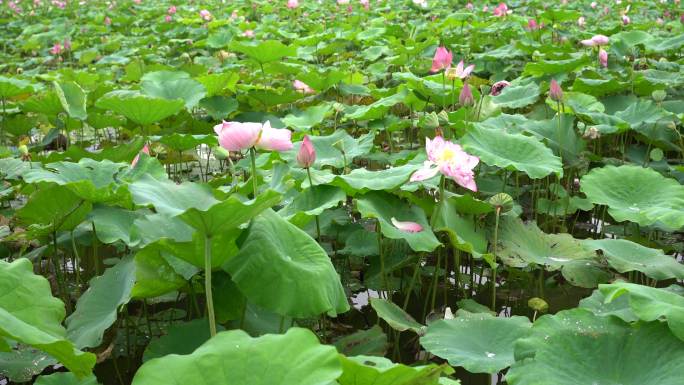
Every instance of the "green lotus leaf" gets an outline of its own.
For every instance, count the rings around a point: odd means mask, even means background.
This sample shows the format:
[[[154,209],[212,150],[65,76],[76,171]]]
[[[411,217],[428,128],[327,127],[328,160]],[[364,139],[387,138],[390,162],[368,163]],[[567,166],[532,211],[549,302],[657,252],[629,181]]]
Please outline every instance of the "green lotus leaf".
[[[36,191],[29,197],[29,201],[20,209],[15,213],[21,224],[29,225],[28,230],[36,236],[43,234],[49,234],[61,230],[72,230],[82,222],[86,217],[92,206],[90,202],[85,201],[77,196],[65,187],[56,185],[49,185]]]
[[[71,118],[82,120],[87,118],[86,106],[87,98],[86,94],[82,88],[75,82],[59,82],[55,81],[54,84],[55,90],[63,108]]]
[[[141,89],[143,94],[153,97],[174,101],[181,98],[185,103],[185,107],[189,110],[196,106],[199,102],[207,93],[205,87],[199,82],[190,78],[188,73],[180,71],[174,72],[168,71],[147,72],[141,79]]]
[[[527,317],[515,316],[507,318],[495,317],[485,313],[464,314],[454,319],[436,321],[428,326],[426,334],[420,338],[421,345],[429,352],[448,361],[453,366],[460,366],[473,373],[496,373],[506,368],[515,362],[513,348],[515,341],[528,335],[532,325]]]
[[[531,178],[538,179],[554,173],[562,177],[563,171],[561,159],[554,155],[552,151],[537,139],[519,134],[511,134],[504,131],[476,128],[471,130],[462,138],[461,143],[466,151],[480,157],[481,161],[489,165],[493,165],[513,171],[522,171]]]
[[[94,223],[96,230],[96,235],[101,243],[108,244],[120,241],[124,242],[127,246],[135,246],[136,242],[131,236],[131,229],[136,219],[140,217],[142,213],[135,211],[126,210],[119,207],[99,205],[96,205],[87,217]]]
[[[310,130],[323,122],[332,112],[332,106],[328,104],[323,104],[310,107],[298,113],[290,114],[281,119],[286,126],[292,128],[296,131],[305,131]]]
[[[608,206],[608,212],[616,221],[631,221],[643,226],[655,226],[669,230],[677,230],[684,227],[684,187],[675,180],[667,178],[652,169],[629,165],[616,167],[610,166],[593,169],[581,179],[581,190],[591,202]]]
[[[512,85],[505,87],[499,95],[492,97],[492,102],[499,107],[506,108],[512,108],[512,109],[524,107],[536,102],[540,94],[540,88],[535,82],[530,82],[524,85]]]
[[[216,95],[220,95],[226,89],[235,92],[235,86],[240,79],[238,72],[222,72],[220,73],[213,73],[201,76],[195,79],[203,85],[207,91],[207,97],[211,97]]]
[[[340,353],[348,356],[361,355],[365,355],[384,356],[386,352],[388,344],[387,337],[379,325],[375,325],[369,329],[357,331],[349,335],[343,337],[334,342],[334,345]]]
[[[136,253],[134,258],[135,268],[135,282],[130,293],[130,298],[154,298],[168,293],[178,289],[186,285],[186,278],[180,275],[178,271],[168,261],[176,261],[179,259],[155,244],[144,248]],[[198,269],[188,271],[188,275],[193,275]]]
[[[357,193],[365,193],[369,191],[375,191],[382,190],[391,191],[407,183],[412,173],[421,166],[413,164],[407,164],[402,166],[394,167],[376,171],[370,171],[365,168],[358,168],[353,170],[348,174],[338,176],[330,183],[342,187],[349,194],[353,195]]]
[[[348,107],[344,117],[347,120],[364,120],[379,119],[385,116],[391,107],[399,103],[402,103],[406,98],[408,94],[408,88],[402,87],[394,94],[380,99],[375,102],[368,105],[361,105],[363,106],[356,105]]]
[[[54,373],[50,375],[39,376],[34,383],[36,385],[98,385],[99,383],[94,375],[90,375],[84,378],[80,379],[72,373]]]
[[[133,380],[132,385],[165,385],[171,383],[189,383],[201,385],[217,384],[250,385],[312,385],[331,384],[342,374],[341,365],[334,347],[330,346],[320,345],[315,335],[307,329],[291,328],[283,335],[266,335],[254,339],[241,330],[221,332],[188,355],[169,355],[145,362],[138,371]]]
[[[3,352],[0,348],[0,375],[5,377],[15,382],[27,382],[31,381],[33,377],[43,372],[43,370],[49,366],[57,364],[59,362],[43,351],[22,344],[18,344],[11,348],[11,352]],[[4,343],[3,340],[0,344]]]
[[[368,154],[372,148],[373,144],[374,134],[370,133],[355,139],[344,130],[337,130],[333,134],[324,136],[316,136],[310,135],[309,137],[316,152],[316,160],[313,167],[319,168],[326,166],[332,166],[336,168],[343,168],[353,162],[356,157]],[[301,146],[301,142],[297,142],[291,150],[280,155],[289,162],[294,164],[297,152]],[[346,155],[342,156],[341,149]]]
[[[272,210],[268,210],[252,220],[248,233],[237,255],[226,262],[222,268],[228,271],[242,293],[252,302],[268,310],[284,315],[300,318],[317,316],[324,312],[333,316],[347,311],[349,307],[340,279],[327,254],[318,243],[302,230],[291,224]]]
[[[6,76],[0,76],[0,99],[7,99],[16,96],[24,94],[28,94],[34,91],[34,88],[29,81],[21,79],[5,77]]]
[[[393,329],[400,331],[410,330],[423,335],[425,326],[419,323],[411,316],[402,309],[393,303],[387,300],[379,298],[371,298],[370,301],[371,307],[375,310],[379,317],[386,321]]]
[[[33,274],[33,266],[28,259],[20,258],[11,263],[0,261],[0,305],[0,336],[32,346],[49,354],[78,376],[83,377],[90,374],[96,359],[95,354],[79,351],[66,337],[66,332],[61,324],[66,312],[63,303],[52,296],[49,282],[44,277]]]
[[[584,309],[586,309],[599,316],[615,316],[626,322],[634,322],[639,320],[632,310],[629,304],[629,296],[620,296],[607,303],[606,299],[601,290],[597,289],[592,292],[591,296],[585,298],[581,300],[578,307]]]
[[[607,384],[639,385],[647,383],[656,383],[660,385],[678,385],[681,381],[681,374],[684,369],[684,361],[680,359],[684,353],[684,342],[672,336],[665,325],[658,322],[652,322],[636,327],[632,327],[615,317],[599,317],[585,309],[574,309],[560,312],[554,315],[544,315],[535,322],[530,337],[518,341],[515,349],[516,363],[511,367],[506,376],[507,382],[512,385],[546,385],[551,377],[554,385]]]
[[[372,191],[356,199],[356,207],[360,214],[365,218],[374,218],[378,220],[383,237],[384,236],[391,239],[402,239],[406,240],[411,248],[416,251],[432,251],[440,245],[432,230],[422,209],[417,206],[410,206],[403,202],[396,196],[388,193],[377,191]],[[418,232],[409,232],[401,230],[392,224],[392,217],[397,221],[403,222],[408,221],[417,223],[422,226],[422,230]]]
[[[242,53],[258,63],[263,64],[277,61],[287,56],[296,56],[296,50],[294,46],[288,46],[276,40],[265,40],[267,41],[251,42],[232,41],[228,47],[233,51]]]
[[[342,202],[346,200],[346,194],[338,187],[326,185],[319,185],[310,187],[297,194],[291,202],[277,213],[296,225],[303,226],[313,217],[321,214],[324,210],[338,206]]]
[[[66,319],[67,331],[67,336],[79,348],[87,348],[98,347],[101,343],[104,332],[116,321],[118,312],[120,306],[128,303],[135,280],[135,264],[133,258],[127,257],[120,261],[114,266],[105,270],[104,274],[94,278],[90,281],[89,288],[78,300],[75,311]]]
[[[238,110],[239,104],[235,98],[228,97],[220,95],[210,96],[199,101],[199,107],[204,108],[211,117],[216,120],[224,120],[228,118],[230,114]]]
[[[524,69],[524,74],[534,76],[545,76],[563,73],[570,73],[574,71],[578,68],[590,64],[591,60],[588,56],[578,54],[574,57],[561,60],[542,60],[526,63]]]
[[[628,123],[632,129],[639,129],[643,124],[651,125],[661,120],[669,118],[671,120],[671,114],[648,99],[638,99],[636,102],[632,104],[624,110],[615,113],[615,117],[616,117]]]
[[[599,289],[605,297],[605,301],[609,302],[626,294],[629,298],[629,303],[632,310],[639,319],[649,322],[665,319],[672,333],[684,342],[684,296],[668,290],[624,282],[616,282],[618,283],[600,285]]]
[[[624,273],[632,271],[639,271],[656,280],[663,280],[675,278],[680,279],[684,279],[684,264],[679,263],[675,258],[665,255],[661,250],[649,248],[625,239],[600,239],[598,240],[587,240],[583,242],[594,250],[602,250],[604,256],[610,265],[620,273]]]
[[[143,363],[156,358],[160,358],[171,354],[178,355],[189,355],[204,343],[210,339],[209,324],[205,317],[200,319],[195,319],[191,321],[173,325],[168,328],[167,334],[152,340],[145,349],[142,359]],[[222,325],[216,325],[219,331],[223,330]]]
[[[165,214],[171,216],[176,216],[181,214],[192,208],[202,211],[206,211],[211,207],[219,202],[213,195],[210,188],[206,185],[187,182],[178,184],[166,179],[160,180],[154,178],[148,175],[145,175],[137,181],[129,185],[129,190],[133,198],[134,203],[141,206],[153,206],[157,213]]]
[[[172,134],[160,136],[150,137],[150,141],[157,141],[169,147],[174,150],[183,151],[193,149],[202,144],[206,144],[209,146],[216,146],[218,143],[216,135],[196,135],[176,133],[172,133]]]
[[[457,206],[454,198],[443,200],[435,209],[432,215],[432,220],[435,231],[447,233],[453,246],[460,250],[470,253],[476,258],[480,258],[488,252],[488,245],[485,230],[481,228],[479,230],[472,215],[468,215],[458,214]]]
[[[99,108],[113,111],[126,117],[135,123],[143,126],[152,124],[160,121],[179,112],[184,107],[185,103],[182,99],[177,98],[171,100],[142,94],[136,91],[120,90],[107,93],[98,99],[94,106]]]
[[[388,359],[383,357],[360,355],[362,356],[346,357],[340,354],[340,359],[342,364],[343,372],[337,382],[341,385],[410,385],[414,384],[427,385],[437,385],[441,373],[451,371],[446,367],[433,364],[424,366],[417,366],[413,367],[394,363]]]

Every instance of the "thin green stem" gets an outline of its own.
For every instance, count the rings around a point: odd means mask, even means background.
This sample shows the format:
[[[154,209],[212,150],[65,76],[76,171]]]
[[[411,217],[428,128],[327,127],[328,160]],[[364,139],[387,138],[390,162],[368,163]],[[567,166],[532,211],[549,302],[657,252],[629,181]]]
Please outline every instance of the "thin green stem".
[[[257,178],[256,157],[256,151],[254,148],[250,148],[249,153],[250,153],[251,165],[251,173],[253,188],[253,198],[256,198],[258,195],[258,183]]]
[[[321,241],[320,222],[318,217],[316,214],[315,219],[316,229],[317,241],[319,242]],[[306,169],[310,188],[313,188],[313,184],[309,166]]]
[[[207,316],[209,320],[210,334],[212,337],[216,335],[216,323],[212,292],[212,263],[211,242],[211,238],[205,235],[205,256],[204,260],[205,264],[205,288],[207,312]]]
[[[496,290],[497,268],[496,264],[497,262],[496,251],[498,240],[498,234],[499,220],[501,209],[501,207],[497,207],[496,210],[494,236],[492,251],[494,262],[492,268],[492,295],[491,300],[492,306],[492,310],[496,312]]]

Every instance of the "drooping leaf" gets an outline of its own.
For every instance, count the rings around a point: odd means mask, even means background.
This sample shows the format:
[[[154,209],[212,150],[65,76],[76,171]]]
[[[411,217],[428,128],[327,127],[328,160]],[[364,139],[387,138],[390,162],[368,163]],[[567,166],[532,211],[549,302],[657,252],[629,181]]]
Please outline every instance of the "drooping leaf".
[[[179,112],[184,107],[185,102],[179,98],[170,100],[152,96],[145,95],[135,91],[121,90],[116,90],[108,93],[99,98],[95,105],[99,108],[113,111],[126,117],[135,123],[143,126],[158,122],[166,118]]]
[[[621,273],[632,271],[639,271],[656,280],[662,280],[675,278],[680,279],[684,279],[684,264],[679,263],[675,258],[664,254],[661,250],[649,248],[625,239],[600,239],[598,240],[586,240],[584,243],[593,249],[598,250],[602,250],[604,256],[612,267]]]
[[[370,303],[373,309],[377,312],[378,316],[384,320],[394,329],[400,331],[410,330],[419,334],[423,334],[425,326],[422,325],[402,309],[393,303],[387,300],[378,298],[371,298]]]

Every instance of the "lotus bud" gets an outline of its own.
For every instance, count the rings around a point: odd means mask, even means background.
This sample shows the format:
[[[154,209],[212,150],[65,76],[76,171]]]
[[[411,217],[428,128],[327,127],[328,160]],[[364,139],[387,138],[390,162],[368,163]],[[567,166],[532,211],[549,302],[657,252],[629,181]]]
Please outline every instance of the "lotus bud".
[[[549,96],[552,100],[559,102],[562,101],[563,97],[563,93],[562,89],[558,83],[555,79],[552,79],[550,83]]]
[[[660,103],[665,100],[665,99],[667,96],[667,94],[665,90],[654,90],[651,95],[654,101],[658,103]]]
[[[316,151],[307,134],[303,140],[297,155],[296,159],[299,165],[303,168],[307,168],[311,167],[314,163],[316,159]]]
[[[459,102],[463,107],[471,106],[474,104],[474,100],[472,92],[468,84],[469,83],[465,83],[459,95]]]

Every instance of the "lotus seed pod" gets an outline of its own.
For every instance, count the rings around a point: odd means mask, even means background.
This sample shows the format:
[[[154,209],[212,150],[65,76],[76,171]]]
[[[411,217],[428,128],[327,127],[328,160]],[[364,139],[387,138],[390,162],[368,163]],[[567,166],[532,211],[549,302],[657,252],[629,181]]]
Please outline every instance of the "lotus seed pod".
[[[528,306],[533,310],[542,313],[544,313],[548,311],[548,304],[544,299],[536,297],[534,297],[528,300]]]

